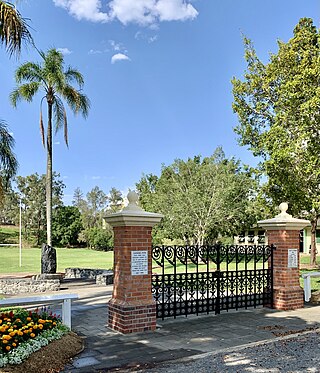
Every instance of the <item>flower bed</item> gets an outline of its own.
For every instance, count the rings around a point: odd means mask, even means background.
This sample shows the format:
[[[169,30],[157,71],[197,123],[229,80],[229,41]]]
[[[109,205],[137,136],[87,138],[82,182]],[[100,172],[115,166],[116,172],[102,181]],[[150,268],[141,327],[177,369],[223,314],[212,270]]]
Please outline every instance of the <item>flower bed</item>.
[[[62,324],[60,318],[54,314],[43,309],[42,310],[28,311],[24,309],[19,308],[0,313],[0,367],[10,364],[19,364],[34,352],[40,349],[51,341],[60,338],[70,330]]]

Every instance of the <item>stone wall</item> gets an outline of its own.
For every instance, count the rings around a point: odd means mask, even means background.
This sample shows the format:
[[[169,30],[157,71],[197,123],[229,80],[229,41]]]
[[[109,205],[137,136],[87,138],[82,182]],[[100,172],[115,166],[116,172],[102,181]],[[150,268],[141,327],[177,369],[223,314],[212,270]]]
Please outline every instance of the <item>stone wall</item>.
[[[13,295],[27,293],[33,293],[51,291],[56,291],[60,290],[60,280],[42,280],[20,279],[0,279],[0,294]]]
[[[113,271],[109,270],[110,271],[105,271],[101,274],[98,274],[96,277],[96,284],[100,286],[103,286],[113,284],[114,278]]]
[[[102,274],[107,271],[104,269],[100,269],[72,268],[66,268],[65,270],[65,274],[64,278],[67,279],[96,279],[96,276]]]

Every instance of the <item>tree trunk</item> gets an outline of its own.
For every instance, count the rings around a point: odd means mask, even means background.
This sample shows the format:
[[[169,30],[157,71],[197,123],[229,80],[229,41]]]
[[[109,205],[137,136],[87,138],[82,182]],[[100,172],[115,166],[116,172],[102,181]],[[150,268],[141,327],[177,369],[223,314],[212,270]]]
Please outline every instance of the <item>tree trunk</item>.
[[[47,163],[46,186],[46,206],[47,228],[47,245],[52,246],[51,224],[52,222],[52,103],[48,101],[48,117],[47,140]]]
[[[310,265],[312,266],[316,266],[316,234],[317,222],[317,218],[315,218],[315,219],[311,221],[311,242],[310,261]]]

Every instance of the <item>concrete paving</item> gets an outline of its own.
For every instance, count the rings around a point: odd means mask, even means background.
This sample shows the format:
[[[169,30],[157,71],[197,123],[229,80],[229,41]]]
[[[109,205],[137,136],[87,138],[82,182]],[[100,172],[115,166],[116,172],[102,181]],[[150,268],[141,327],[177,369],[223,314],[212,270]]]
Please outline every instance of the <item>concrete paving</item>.
[[[156,332],[137,333],[129,335],[123,335],[112,330],[107,327],[107,303],[112,293],[112,286],[98,287],[92,282],[69,281],[63,284],[63,292],[79,294],[79,299],[72,304],[72,317],[73,329],[83,337],[85,342],[85,350],[74,359],[72,364],[65,367],[65,372],[83,373],[115,371],[119,372],[134,371],[147,367],[151,367],[162,362],[190,357],[195,357],[208,352],[216,353],[228,349],[250,344],[267,342],[293,334],[320,327],[320,306],[307,306],[303,309],[292,311],[277,311],[265,308],[225,312],[218,315],[211,314],[209,315],[182,317],[175,319],[158,320]]]

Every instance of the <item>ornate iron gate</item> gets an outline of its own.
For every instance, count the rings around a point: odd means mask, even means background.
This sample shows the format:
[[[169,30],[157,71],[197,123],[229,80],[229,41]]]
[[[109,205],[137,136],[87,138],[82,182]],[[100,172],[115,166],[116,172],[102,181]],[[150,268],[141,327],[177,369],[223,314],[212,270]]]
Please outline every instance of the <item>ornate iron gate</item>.
[[[152,250],[153,263],[158,265],[153,268],[152,283],[152,292],[157,305],[157,318],[163,318],[184,315],[214,312],[218,314],[222,310],[245,308],[261,305],[273,305],[272,267],[274,246],[263,245],[251,246],[225,246],[219,245],[209,246],[155,246]]]

